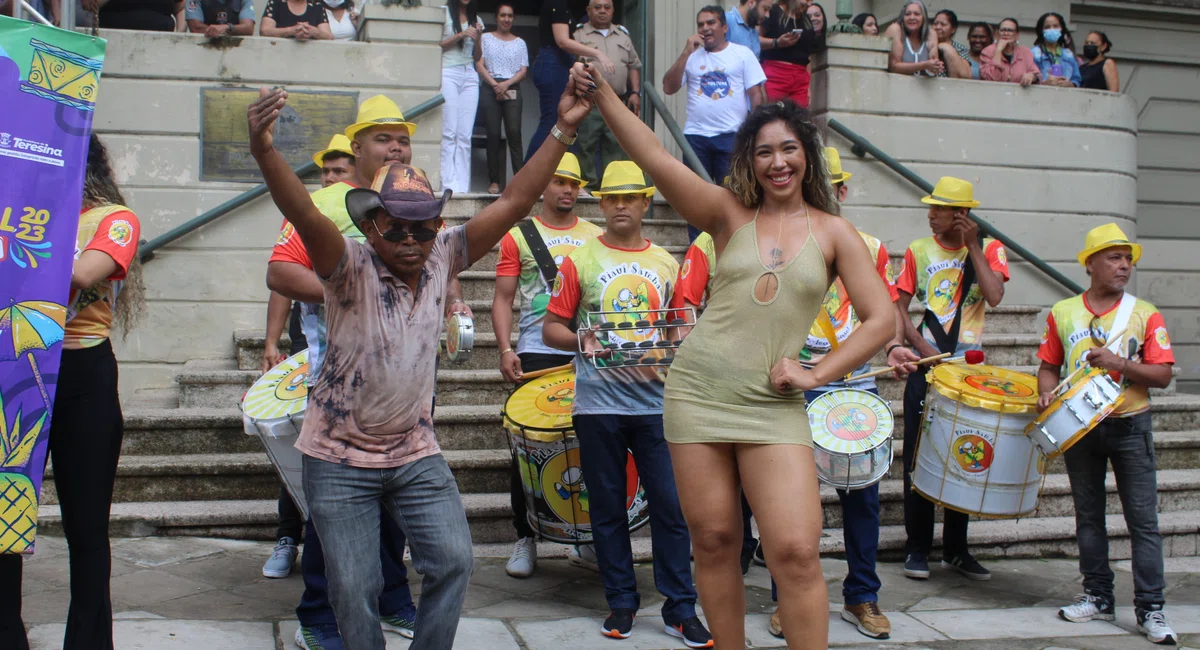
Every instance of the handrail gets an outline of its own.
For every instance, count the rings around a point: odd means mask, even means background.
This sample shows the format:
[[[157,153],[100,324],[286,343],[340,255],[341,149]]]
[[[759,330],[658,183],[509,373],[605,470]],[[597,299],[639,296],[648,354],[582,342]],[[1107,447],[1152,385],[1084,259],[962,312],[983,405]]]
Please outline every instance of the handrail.
[[[143,241],[139,245],[140,260],[143,264],[153,259],[155,251],[210,223],[236,209],[269,192],[264,182],[204,213],[147,242]],[[407,119],[415,119],[444,103],[444,98],[440,93],[404,112]],[[311,161],[292,169],[300,177],[318,169],[317,165]]]
[[[698,156],[688,142],[682,131],[654,87],[650,82],[644,82],[643,87],[643,93],[649,100],[654,110],[659,114],[672,137],[683,153],[684,161],[692,170],[709,183],[713,183],[713,180],[701,162]]]
[[[829,127],[853,143],[852,152],[861,158],[868,154],[875,158],[926,193],[933,192],[933,185],[850,129],[836,119],[830,118],[828,122]],[[1083,288],[1047,263],[1035,254],[971,212],[967,213],[979,226],[982,232],[1002,243],[1006,249],[1015,253],[1054,280],[1074,293],[1083,293]]]

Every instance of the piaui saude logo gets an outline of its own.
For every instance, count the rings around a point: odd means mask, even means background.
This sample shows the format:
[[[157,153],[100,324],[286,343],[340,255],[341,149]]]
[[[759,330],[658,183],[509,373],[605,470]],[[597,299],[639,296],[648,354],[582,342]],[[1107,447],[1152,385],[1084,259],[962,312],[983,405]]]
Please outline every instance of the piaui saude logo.
[[[110,225],[108,232],[109,239],[114,243],[122,247],[126,246],[132,241],[133,235],[133,228],[129,221],[123,220],[114,220]]]
[[[601,311],[620,312],[606,315],[605,320],[616,323],[620,330],[612,335],[622,342],[639,342],[656,339],[659,331],[645,324],[639,327],[637,323],[655,319],[654,310],[660,309],[663,303],[664,287],[656,271],[641,266],[636,262],[626,262],[602,273],[599,278],[602,287],[601,296]],[[623,322],[629,324],[622,328]]]

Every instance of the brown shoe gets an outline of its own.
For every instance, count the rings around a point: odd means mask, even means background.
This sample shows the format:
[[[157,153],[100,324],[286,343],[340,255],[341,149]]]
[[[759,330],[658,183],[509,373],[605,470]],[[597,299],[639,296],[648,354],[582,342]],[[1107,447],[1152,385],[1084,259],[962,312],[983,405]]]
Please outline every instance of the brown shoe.
[[[769,633],[778,638],[784,638],[784,636],[780,619],[780,614],[777,609],[771,616],[769,624]]]
[[[856,626],[859,632],[869,637],[877,639],[889,639],[891,630],[890,622],[880,609],[876,602],[867,602],[857,605],[845,605],[841,613],[842,619]]]

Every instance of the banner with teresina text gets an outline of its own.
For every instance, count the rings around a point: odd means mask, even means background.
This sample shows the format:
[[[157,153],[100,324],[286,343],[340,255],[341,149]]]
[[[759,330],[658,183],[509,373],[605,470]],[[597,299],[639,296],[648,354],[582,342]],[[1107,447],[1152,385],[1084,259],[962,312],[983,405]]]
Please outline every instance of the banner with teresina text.
[[[0,553],[32,553],[37,529],[38,503],[47,454],[49,430],[64,333],[89,140],[105,47],[103,39],[0,16]]]

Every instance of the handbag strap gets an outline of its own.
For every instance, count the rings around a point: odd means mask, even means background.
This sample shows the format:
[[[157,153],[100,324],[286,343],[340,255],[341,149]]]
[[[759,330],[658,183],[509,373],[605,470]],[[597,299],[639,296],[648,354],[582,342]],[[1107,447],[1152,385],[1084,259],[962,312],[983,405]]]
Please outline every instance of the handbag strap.
[[[552,286],[558,273],[558,268],[533,220],[529,219],[520,223],[518,227],[524,238],[547,286]]]

